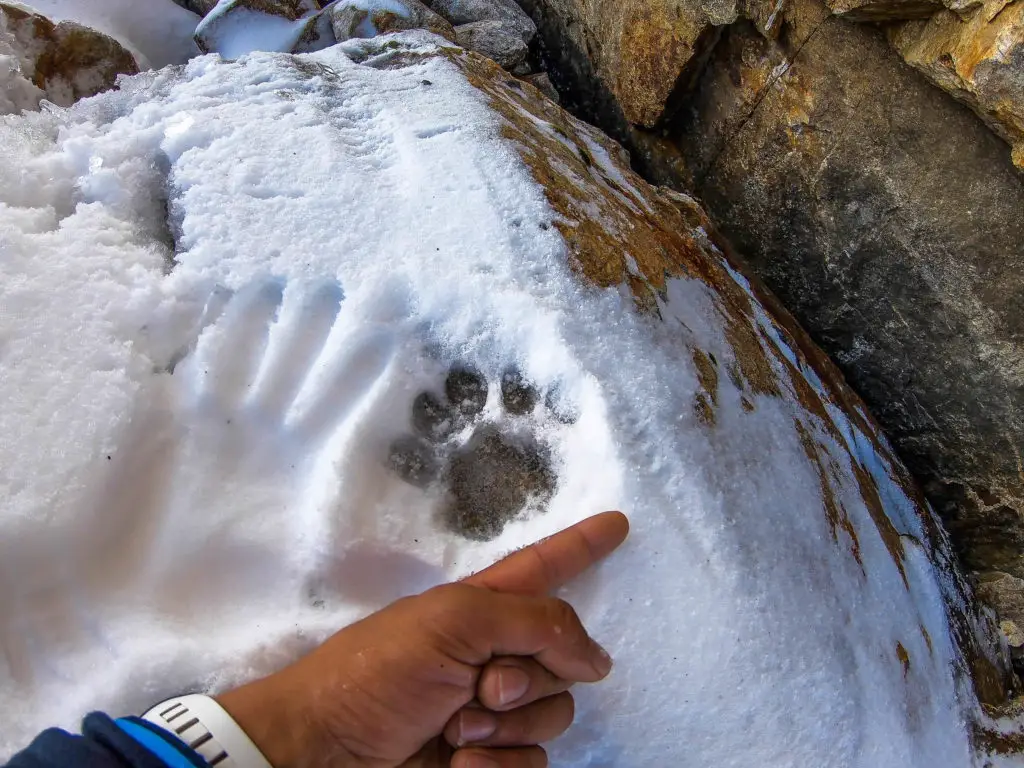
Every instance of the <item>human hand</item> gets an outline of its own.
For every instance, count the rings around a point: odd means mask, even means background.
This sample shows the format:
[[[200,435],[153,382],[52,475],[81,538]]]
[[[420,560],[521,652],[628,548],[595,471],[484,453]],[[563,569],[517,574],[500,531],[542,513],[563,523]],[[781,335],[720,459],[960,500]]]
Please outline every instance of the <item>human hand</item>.
[[[401,600],[338,633],[312,653],[279,673],[217,697],[218,701],[245,730],[275,768],[545,768],[548,759],[539,744],[560,735],[572,722],[574,711],[569,687],[576,682],[598,682],[610,672],[611,659],[588,635],[570,605],[547,595],[614,551],[628,534],[628,521],[621,513],[600,514],[520,551],[468,579]]]

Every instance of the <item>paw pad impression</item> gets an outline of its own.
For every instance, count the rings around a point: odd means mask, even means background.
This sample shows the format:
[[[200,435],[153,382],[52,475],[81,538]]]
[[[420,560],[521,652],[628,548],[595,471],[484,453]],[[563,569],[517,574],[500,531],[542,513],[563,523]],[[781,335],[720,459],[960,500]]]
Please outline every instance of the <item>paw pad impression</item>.
[[[501,408],[514,419],[508,425],[487,419],[482,415],[488,401],[489,385],[486,377],[475,367],[459,362],[450,368],[444,384],[444,395],[428,391],[419,393],[412,403],[413,434],[404,435],[392,443],[388,463],[404,481],[421,488],[440,482],[449,493],[443,512],[444,524],[452,531],[471,539],[489,540],[499,536],[506,524],[532,504],[543,504],[553,495],[557,482],[548,447],[538,439],[534,425],[516,423],[534,414],[542,393],[515,368],[508,368],[500,377]],[[544,401],[544,414],[563,423],[572,423],[576,416],[560,406],[557,390],[551,390]],[[463,441],[457,440],[469,428],[469,437]]]

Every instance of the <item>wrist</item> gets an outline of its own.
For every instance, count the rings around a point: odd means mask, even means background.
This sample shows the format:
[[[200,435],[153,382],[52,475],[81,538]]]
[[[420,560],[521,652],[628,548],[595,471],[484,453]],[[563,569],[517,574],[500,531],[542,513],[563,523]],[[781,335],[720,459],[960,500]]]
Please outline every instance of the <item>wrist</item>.
[[[301,700],[288,694],[273,676],[212,697],[245,733],[273,768],[311,768],[313,764],[311,749],[314,743],[310,733],[311,719],[296,707],[295,702]]]

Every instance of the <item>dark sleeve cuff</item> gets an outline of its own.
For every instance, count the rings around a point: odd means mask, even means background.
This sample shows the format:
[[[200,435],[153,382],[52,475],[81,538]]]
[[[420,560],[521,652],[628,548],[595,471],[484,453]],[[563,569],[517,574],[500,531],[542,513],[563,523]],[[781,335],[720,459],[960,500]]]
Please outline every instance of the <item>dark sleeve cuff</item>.
[[[174,736],[138,718],[126,718],[116,722],[103,713],[93,713],[84,718],[81,737],[56,728],[45,730],[24,750],[11,759],[5,768],[209,768],[203,758]]]

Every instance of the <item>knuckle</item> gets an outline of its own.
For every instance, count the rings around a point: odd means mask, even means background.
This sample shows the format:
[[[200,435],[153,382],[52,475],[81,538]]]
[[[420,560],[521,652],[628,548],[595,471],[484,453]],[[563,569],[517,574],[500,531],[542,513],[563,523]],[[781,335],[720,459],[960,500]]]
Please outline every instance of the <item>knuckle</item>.
[[[422,594],[423,599],[418,618],[419,624],[426,630],[436,646],[455,659],[467,664],[475,665],[483,660],[477,647],[479,609],[479,589],[458,583],[435,587]]]
[[[451,620],[466,616],[472,612],[472,608],[476,601],[475,588],[460,584],[445,584],[431,589],[421,595],[422,601],[421,609],[427,622],[437,625],[443,625]]]

